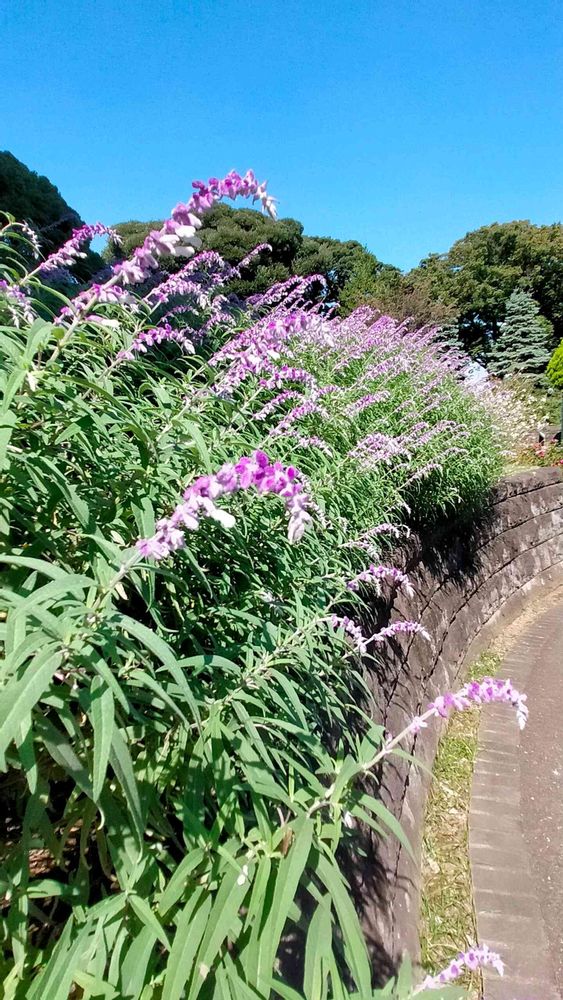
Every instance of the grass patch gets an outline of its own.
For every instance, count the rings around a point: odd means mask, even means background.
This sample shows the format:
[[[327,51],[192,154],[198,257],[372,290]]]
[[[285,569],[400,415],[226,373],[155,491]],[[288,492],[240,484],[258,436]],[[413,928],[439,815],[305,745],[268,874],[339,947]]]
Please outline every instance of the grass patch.
[[[456,953],[476,943],[477,939],[468,848],[468,822],[472,777],[476,753],[480,711],[476,710],[453,713],[441,739],[433,770],[434,780],[428,797],[423,840],[421,914],[421,947],[422,965],[426,971],[433,972],[446,966]],[[498,671],[502,657],[492,652],[486,652],[473,664],[466,678],[479,680]],[[468,995],[473,1000],[481,996],[480,974],[467,973],[459,983],[469,990]]]

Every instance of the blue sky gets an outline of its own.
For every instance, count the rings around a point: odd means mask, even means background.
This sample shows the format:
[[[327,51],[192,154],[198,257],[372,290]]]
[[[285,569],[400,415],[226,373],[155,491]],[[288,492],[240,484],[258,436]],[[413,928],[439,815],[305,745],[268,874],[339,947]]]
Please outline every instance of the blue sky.
[[[442,252],[467,231],[493,221],[527,218],[538,224],[562,220],[563,210],[563,3],[557,0],[293,0],[47,0],[1,0],[2,80],[0,99],[0,145],[57,184],[67,201],[89,222],[160,218],[189,193],[191,179],[252,167],[280,200],[280,214],[300,218],[309,234],[359,239],[382,259],[408,269],[430,251]]]

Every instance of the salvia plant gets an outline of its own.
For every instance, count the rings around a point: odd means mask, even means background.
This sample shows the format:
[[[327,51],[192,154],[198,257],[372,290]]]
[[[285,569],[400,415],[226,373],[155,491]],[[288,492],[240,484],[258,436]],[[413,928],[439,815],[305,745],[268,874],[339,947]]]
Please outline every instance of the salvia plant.
[[[59,252],[28,269],[30,232],[8,217],[1,231],[0,294],[0,563],[2,567],[0,753],[3,811],[0,844],[0,877],[3,997],[54,1000],[70,997],[176,1000],[335,1000],[405,996],[447,986],[464,968],[501,962],[484,948],[460,954],[447,969],[415,987],[407,966],[386,986],[372,962],[342,862],[362,827],[401,838],[401,829],[377,796],[377,770],[406,734],[418,732],[430,717],[487,700],[507,700],[525,722],[525,704],[508,682],[470,686],[438,700],[394,738],[372,723],[365,665],[390,641],[431,639],[416,622],[398,621],[370,636],[363,625],[372,595],[411,585],[392,563],[391,549],[414,522],[420,526],[480,502],[501,466],[492,410],[463,387],[464,359],[442,346],[432,330],[415,330],[363,307],[343,320],[327,309],[319,277],[295,278],[242,302],[231,293],[229,282],[269,249],[261,246],[235,269],[211,253],[198,253],[201,215],[220,198],[250,197],[274,214],[274,202],[251,172],[194,184],[194,192],[135,253],[68,299],[49,278],[60,268],[70,268],[91,236],[111,232],[99,225],[78,230]],[[174,276],[162,272],[159,258],[173,254],[187,260]]]

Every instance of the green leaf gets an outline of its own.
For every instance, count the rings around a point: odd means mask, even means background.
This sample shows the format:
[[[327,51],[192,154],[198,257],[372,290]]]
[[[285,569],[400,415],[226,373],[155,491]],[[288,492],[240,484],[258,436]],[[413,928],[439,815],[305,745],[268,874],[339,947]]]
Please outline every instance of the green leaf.
[[[83,941],[80,935],[76,936],[72,939],[74,927],[72,916],[67,922],[46,966],[34,980],[32,986],[27,995],[27,1000],[58,1000],[68,1000],[70,989],[73,982],[76,961],[83,948]]]
[[[8,410],[4,412],[0,412],[0,470],[5,468],[10,464],[6,460],[7,450],[17,418],[15,411]]]
[[[83,971],[74,971],[74,981],[84,992],[83,994],[84,1000],[99,1000],[99,998],[106,998],[106,1000],[121,1000],[121,997],[111,985],[88,973]]]
[[[194,972],[194,958],[206,928],[212,904],[212,899],[203,888],[199,888],[193,895],[180,914],[170,954],[168,960],[162,993],[162,1000],[180,1000],[184,995],[184,987]]]
[[[53,675],[62,663],[62,654],[59,650],[53,651],[53,645],[47,645],[33,657],[20,679],[10,681],[4,688],[0,702],[0,760],[10,743],[17,738],[21,727],[26,724],[29,714],[51,683]]]
[[[76,489],[68,480],[60,470],[55,463],[43,455],[35,455],[34,462],[36,467],[45,469],[49,476],[49,482],[56,486],[83,528],[91,531],[93,526],[90,512],[87,503],[81,498]]]
[[[195,962],[196,970],[187,999],[194,1000],[198,997],[205,980],[205,970],[212,970],[221,947],[232,931],[238,920],[238,912],[249,889],[249,883],[252,877],[252,870],[249,870],[247,877],[239,872],[230,869],[223,877],[212,908],[204,936]]]
[[[167,936],[158,919],[146,901],[133,892],[128,895],[128,902],[138,917],[145,926],[150,929],[155,936],[167,950],[170,950],[170,944]]]
[[[69,575],[64,570],[49,562],[35,558],[17,555],[7,554],[9,555],[0,555],[0,564],[4,563],[17,566],[23,566],[37,571],[53,579],[61,579]]]
[[[328,892],[337,914],[345,946],[345,955],[357,987],[361,995],[369,996],[371,988],[371,965],[362,929],[352,901],[344,885],[341,874],[337,867],[335,862],[329,862],[323,855],[319,854],[316,869],[318,875]]]
[[[307,934],[305,954],[304,977],[303,989],[307,1000],[326,1000],[327,984],[327,977],[324,967],[326,958],[330,957],[332,942],[332,927],[330,899],[327,895],[317,907],[310,922]]]
[[[213,468],[208,449],[202,434],[197,425],[192,421],[186,419],[183,423],[184,425],[191,435],[195,443],[205,469],[208,474],[212,474]]]
[[[294,836],[293,842],[287,854],[279,863],[269,916],[261,933],[259,949],[257,985],[260,989],[270,980],[279,943],[304,870],[308,860],[313,836],[314,820],[303,815],[290,825]]]
[[[136,680],[140,686],[147,688],[159,697],[162,701],[179,720],[184,723],[187,729],[190,730],[192,725],[173,699],[162,686],[147,671],[137,669],[130,671],[129,676],[131,680]]]
[[[183,672],[178,666],[174,652],[164,640],[154,632],[139,622],[120,613],[117,617],[118,624],[130,635],[137,639],[162,662],[178,685],[187,702],[198,727],[202,726],[200,716],[195,699],[188,685]]]
[[[141,844],[144,834],[144,821],[138,785],[136,781],[131,758],[127,745],[120,731],[114,727],[112,737],[110,752],[110,762],[121,785],[133,824]]]
[[[359,805],[365,809],[367,813],[372,813],[377,816],[380,820],[397,838],[410,856],[414,861],[414,855],[412,847],[398,820],[392,814],[388,808],[380,801],[366,793],[362,793],[358,798]]]
[[[206,852],[201,848],[196,848],[183,858],[175,870],[166,887],[159,897],[158,907],[160,914],[164,917],[175,903],[179,900],[186,888],[188,877],[207,857]]]
[[[157,939],[150,927],[144,925],[140,932],[133,938],[132,942],[120,964],[120,987],[119,996],[120,1000],[138,1000],[148,979],[148,968],[154,957],[154,944]]]
[[[105,780],[113,734],[114,724],[114,702],[112,693],[105,681],[99,675],[93,678],[90,689],[90,705],[88,713],[92,724],[94,740],[93,749],[93,779],[92,793],[95,801],[99,802]]]
[[[50,720],[46,715],[36,719],[35,724],[36,732],[41,735],[45,747],[51,756],[66,772],[74,781],[79,788],[92,800],[93,792],[89,772],[77,755],[64,734]]]

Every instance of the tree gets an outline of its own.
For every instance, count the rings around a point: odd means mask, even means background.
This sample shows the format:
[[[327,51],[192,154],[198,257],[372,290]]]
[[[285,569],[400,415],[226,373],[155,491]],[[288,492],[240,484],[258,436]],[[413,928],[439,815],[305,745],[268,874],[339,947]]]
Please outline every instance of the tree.
[[[78,213],[67,204],[56,187],[45,177],[31,170],[8,151],[0,152],[0,211],[11,213],[18,221],[26,221],[39,233],[42,245],[48,250],[56,249],[71,236],[72,229],[82,224]]]
[[[444,326],[455,321],[455,311],[449,303],[445,302],[421,281],[414,283],[409,275],[405,275],[397,268],[376,261],[376,267],[368,262],[362,263],[342,293],[341,302],[345,311],[350,311],[358,305],[367,304],[400,320],[411,320],[415,326],[428,325]]]
[[[31,170],[8,151],[0,152],[0,211],[13,215],[17,221],[26,221],[38,234],[42,250],[45,255],[57,250],[67,240],[71,237],[73,230],[83,224],[78,213],[68,205],[56,187],[47,178]],[[103,261],[98,254],[88,251],[86,258],[79,259],[73,269],[73,273],[81,280],[87,280],[103,266]]]
[[[546,372],[548,380],[554,389],[558,390],[561,394],[560,431],[560,443],[563,444],[563,339],[558,347],[554,351],[549,361]]]
[[[327,283],[327,299],[331,302],[340,302],[343,312],[350,312],[358,302],[350,301],[354,297],[353,286],[358,282],[359,276],[365,273],[371,277],[376,275],[380,270],[389,266],[382,263],[358,241],[342,241],[328,237],[304,236],[301,247],[295,261],[296,273],[304,275],[318,273],[323,275]]]
[[[515,375],[537,376],[543,373],[550,359],[550,343],[552,336],[552,329],[539,314],[539,306],[528,292],[517,290],[510,295],[506,307],[506,317],[500,328],[500,334],[493,347],[489,366],[492,372],[500,376]]]
[[[559,223],[548,226],[536,226],[528,221],[514,221],[506,223],[494,223],[471,232],[456,242],[446,254],[430,256],[406,276],[413,287],[425,288],[431,300],[439,300],[453,308],[465,346],[471,353],[486,357],[499,333],[505,315],[506,303],[513,291],[520,289],[529,290],[540,307],[541,314],[551,322],[558,337],[563,336],[563,226]]]
[[[275,222],[254,209],[235,209],[221,202],[204,215],[200,234],[204,250],[216,250],[228,263],[237,263],[260,243],[269,243],[272,249],[254,260],[243,277],[232,283],[232,290],[242,296],[264,291],[276,282],[282,281],[293,275],[322,274],[327,284],[326,298],[330,302],[339,301],[344,290],[353,279],[361,265],[366,266],[374,273],[389,266],[382,264],[357,241],[341,241],[326,237],[304,236],[301,222],[291,218],[283,218]],[[150,230],[161,227],[162,221],[141,222],[131,221],[114,226],[124,241],[121,246],[110,244],[106,256],[110,260],[129,255],[133,249],[141,244]],[[162,262],[165,270],[174,271],[184,265],[182,259],[166,258]]]

